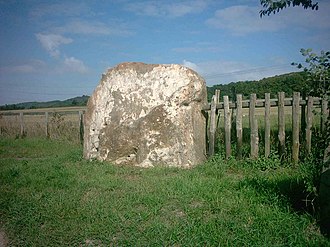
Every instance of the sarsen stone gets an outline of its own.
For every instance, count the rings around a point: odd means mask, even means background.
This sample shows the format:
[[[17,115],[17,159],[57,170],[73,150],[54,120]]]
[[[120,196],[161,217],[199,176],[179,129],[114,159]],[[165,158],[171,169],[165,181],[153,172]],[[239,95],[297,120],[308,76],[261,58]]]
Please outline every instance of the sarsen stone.
[[[206,120],[202,113],[202,108],[207,102],[206,87],[205,82],[195,71],[179,65],[161,65],[138,63],[123,63],[109,70],[102,77],[101,81],[88,101],[87,109],[84,120],[84,158],[91,159],[106,160],[118,164],[136,165],[146,167],[161,165],[183,167],[190,167],[203,162],[206,158],[206,142],[205,138]]]

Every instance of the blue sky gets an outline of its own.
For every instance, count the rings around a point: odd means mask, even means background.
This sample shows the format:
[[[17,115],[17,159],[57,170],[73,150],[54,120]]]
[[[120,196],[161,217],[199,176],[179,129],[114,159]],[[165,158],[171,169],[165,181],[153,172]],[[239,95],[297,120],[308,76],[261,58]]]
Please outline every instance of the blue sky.
[[[319,11],[305,10],[300,7],[288,8],[275,15],[259,18],[260,1],[240,0],[227,1],[217,0],[195,0],[177,1],[167,0],[147,1],[129,0],[49,1],[27,0],[0,0],[0,105],[31,101],[61,100],[85,94],[90,95],[99,82],[102,73],[119,63],[130,61],[136,61],[148,63],[182,64],[195,70],[203,76],[208,85],[229,83],[233,81],[259,79],[296,70],[290,63],[304,61],[299,51],[303,48],[311,48],[315,51],[330,50],[330,1],[319,1]]]

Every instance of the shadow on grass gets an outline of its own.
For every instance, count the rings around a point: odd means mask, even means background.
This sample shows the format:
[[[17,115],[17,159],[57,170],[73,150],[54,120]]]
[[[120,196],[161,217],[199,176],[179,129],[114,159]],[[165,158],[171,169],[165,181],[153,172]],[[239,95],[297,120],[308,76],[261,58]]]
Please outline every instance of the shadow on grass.
[[[291,178],[279,179],[271,181],[266,178],[254,177],[243,180],[240,184],[241,187],[252,188],[260,195],[261,200],[264,200],[264,203],[280,205],[285,210],[287,210],[288,206],[290,211],[299,215],[308,214],[315,219],[322,235],[330,239],[329,206],[329,202],[328,202],[330,193],[326,190],[326,195],[321,196],[322,201],[320,202],[319,198],[312,195],[306,191],[304,181],[296,178]],[[328,174],[328,180],[330,177]]]
[[[276,203],[286,208],[289,204],[290,209],[294,212],[299,214],[303,214],[307,213],[311,215],[316,218],[318,218],[318,212],[319,204],[318,200],[307,192],[306,191],[304,181],[296,178],[296,177],[271,180],[267,178],[255,177],[252,178],[248,178],[241,182],[241,186],[251,188],[251,187],[267,202],[272,203],[270,204]]]

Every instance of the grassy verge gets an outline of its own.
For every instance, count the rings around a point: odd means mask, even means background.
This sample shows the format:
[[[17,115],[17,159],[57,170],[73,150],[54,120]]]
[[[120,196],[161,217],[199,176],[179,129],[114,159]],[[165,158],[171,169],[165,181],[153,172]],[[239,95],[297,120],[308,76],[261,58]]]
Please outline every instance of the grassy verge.
[[[19,140],[0,140],[0,219],[9,238],[10,245],[19,246],[163,246],[330,246],[330,242],[320,235],[315,219],[295,204],[302,201],[300,175],[298,170],[288,167],[272,166],[261,169],[253,162],[241,163],[233,160],[225,161],[216,156],[203,165],[187,170],[165,168],[145,169],[134,167],[119,167],[106,163],[83,161],[81,147],[67,143],[45,140],[21,139]]]

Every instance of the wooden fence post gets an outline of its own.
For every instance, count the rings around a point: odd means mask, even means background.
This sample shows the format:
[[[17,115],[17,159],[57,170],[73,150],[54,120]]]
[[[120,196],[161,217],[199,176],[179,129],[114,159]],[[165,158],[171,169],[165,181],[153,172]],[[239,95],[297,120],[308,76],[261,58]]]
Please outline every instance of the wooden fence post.
[[[301,107],[301,113],[300,117],[301,121],[300,123],[302,132],[301,135],[302,138],[300,138],[304,141],[306,137],[306,133],[305,131],[307,127],[306,124],[307,124],[306,121],[306,105],[307,107],[306,93],[304,90],[301,95],[302,100],[306,101],[305,102],[305,104],[302,104]]]
[[[49,138],[50,137],[49,132],[49,113],[47,112],[45,112],[45,132],[46,138]]]
[[[326,99],[322,99],[321,108],[321,131],[324,132],[325,130],[325,123],[327,122],[328,114],[329,116],[328,105],[328,101]]]
[[[219,104],[220,102],[220,91],[221,90],[217,89],[215,90],[215,94],[217,102],[215,103]]]
[[[216,125],[215,136],[217,136],[217,132],[219,131],[220,127],[220,111],[218,110],[216,110],[217,119],[216,120]],[[219,103],[220,105],[220,89],[216,89],[215,92],[215,98],[218,106]]]
[[[249,115],[250,129],[251,132],[250,135],[251,157],[252,159],[256,159],[258,156],[258,147],[259,143],[258,132],[258,124],[257,119],[255,113],[256,98],[256,94],[251,94],[250,97]]]
[[[210,122],[209,139],[209,148],[208,152],[209,156],[213,156],[214,155],[215,143],[216,122],[216,104],[217,102],[216,95],[213,95],[212,97],[210,115]]]
[[[236,115],[236,126],[237,144],[237,153],[236,155],[238,159],[241,159],[242,157],[242,139],[243,135],[242,120],[242,94],[237,94],[236,99],[237,97]]]
[[[20,137],[23,138],[25,137],[25,133],[24,120],[24,116],[23,112],[20,112]]]
[[[295,92],[293,93],[292,112],[292,159],[294,163],[297,163],[299,159],[299,131],[300,125],[299,121],[300,103],[300,94],[299,92]]]
[[[225,134],[225,139],[226,155],[227,160],[231,155],[231,112],[229,106],[229,100],[228,96],[224,96],[223,98],[224,106],[224,116]]]
[[[285,155],[285,122],[284,101],[285,93],[283,92],[279,92],[278,95],[278,130],[279,148],[279,153],[282,159]]]
[[[79,111],[79,136],[80,142],[83,146],[84,138],[84,130],[83,111]]]
[[[265,156],[266,158],[269,156],[270,152],[270,93],[265,93]]]
[[[311,152],[311,142],[312,130],[313,112],[313,97],[311,96],[308,97],[307,108],[307,112],[306,127],[305,134],[306,132],[305,138],[306,136],[306,150],[309,155]]]

